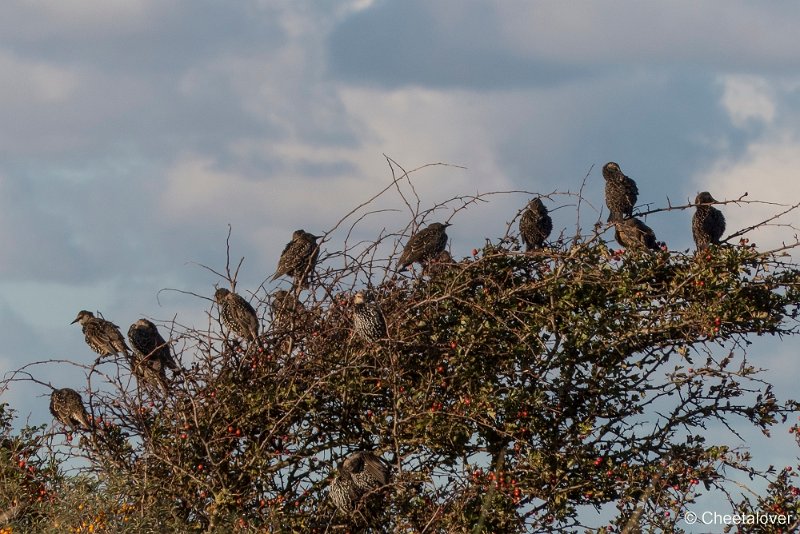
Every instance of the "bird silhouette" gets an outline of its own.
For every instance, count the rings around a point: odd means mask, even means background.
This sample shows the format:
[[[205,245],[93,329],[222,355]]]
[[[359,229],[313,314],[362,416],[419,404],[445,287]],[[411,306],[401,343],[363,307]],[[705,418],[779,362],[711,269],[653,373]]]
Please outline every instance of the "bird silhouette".
[[[610,211],[608,221],[620,220],[632,216],[633,209],[638,198],[638,188],[635,181],[624,174],[617,163],[613,162],[609,162],[602,168],[602,173],[606,182],[605,189],[605,197],[607,206]]]
[[[360,291],[354,294],[353,301],[354,306],[353,315],[353,321],[354,331],[360,336],[368,342],[373,343],[388,337],[385,317],[378,302],[375,302],[373,295]]]
[[[308,287],[308,282],[309,276],[313,273],[319,252],[319,247],[316,242],[319,237],[300,229],[294,232],[291,241],[287,243],[280,257],[277,269],[270,280],[274,281],[285,275],[292,276],[296,285],[303,288]]]
[[[726,224],[725,218],[721,211],[710,204],[717,202],[709,192],[705,191],[698,194],[695,200],[696,210],[692,220],[692,227],[693,237],[698,251],[704,250],[713,244],[718,245],[720,239],[725,232]]]
[[[79,393],[73,389],[70,388],[54,389],[51,395],[49,408],[52,415],[63,425],[72,429],[89,430],[90,426],[87,413],[81,397]]]
[[[130,351],[120,331],[118,326],[104,319],[95,317],[93,313],[85,310],[81,310],[72,324],[78,322],[82,327],[86,342],[90,348],[101,356],[108,356],[122,353],[126,358],[130,359]]]
[[[646,249],[653,250],[660,250],[653,230],[639,219],[635,218],[622,219],[615,222],[615,238],[618,243],[624,247],[633,250],[642,250]]]
[[[399,258],[397,272],[402,271],[410,265],[414,263],[423,263],[435,257],[443,251],[444,251],[447,244],[448,237],[445,230],[452,223],[437,223],[430,224],[430,225],[414,234],[410,237]]]
[[[241,296],[224,288],[220,288],[215,291],[215,299],[220,309],[220,315],[223,322],[229,329],[241,337],[255,341],[258,337],[259,327],[259,322],[254,308]]]
[[[359,451],[348,456],[339,466],[338,473],[330,485],[329,490],[329,496],[336,507],[342,514],[351,515],[355,510],[360,499],[388,484],[391,477],[391,467],[386,461],[372,452],[364,451]]]
[[[521,217],[519,225],[520,235],[526,246],[526,250],[529,251],[542,247],[545,241],[551,233],[553,228],[552,220],[546,208],[540,198],[535,198],[529,202]]]
[[[128,339],[135,355],[133,366],[134,374],[149,384],[159,386],[166,394],[168,391],[168,383],[165,369],[169,368],[175,371],[178,367],[170,351],[169,345],[160,334],[155,324],[143,317],[131,325],[128,331]]]

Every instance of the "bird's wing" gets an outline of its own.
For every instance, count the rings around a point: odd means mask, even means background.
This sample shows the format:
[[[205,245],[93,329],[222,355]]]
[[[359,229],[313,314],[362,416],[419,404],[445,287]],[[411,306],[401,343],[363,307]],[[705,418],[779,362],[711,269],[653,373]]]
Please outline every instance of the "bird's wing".
[[[238,323],[249,325],[251,328],[258,324],[256,312],[252,305],[239,295],[237,299],[239,305],[232,306],[232,312]]]
[[[290,262],[290,261],[295,255],[293,248],[296,242],[293,240],[288,242],[284,248],[279,259],[278,266],[272,278],[273,281],[289,272],[293,267]]]
[[[371,453],[364,455],[364,470],[369,476],[383,485],[387,484],[389,480],[389,473],[390,469],[388,464],[381,458]]]

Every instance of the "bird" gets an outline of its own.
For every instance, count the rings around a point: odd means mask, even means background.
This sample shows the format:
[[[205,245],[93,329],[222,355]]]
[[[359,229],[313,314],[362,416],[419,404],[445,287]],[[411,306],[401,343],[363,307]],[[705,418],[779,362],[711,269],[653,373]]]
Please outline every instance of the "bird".
[[[447,250],[444,250],[432,258],[423,266],[423,273],[432,277],[441,275],[447,272],[453,265],[455,263],[451,255]]]
[[[270,305],[272,312],[274,327],[281,328],[289,327],[294,320],[295,322],[305,309],[295,293],[282,289],[274,292],[271,304]]]
[[[445,250],[447,243],[448,237],[445,230],[452,223],[437,223],[431,224],[410,237],[399,258],[397,272],[402,271],[411,264],[416,263],[423,263],[435,257]]]
[[[309,276],[314,270],[319,251],[319,247],[316,242],[319,237],[300,229],[293,232],[292,240],[286,245],[280,257],[277,269],[270,280],[274,281],[285,275],[292,276],[297,284],[301,287],[308,287],[308,280]]]
[[[131,325],[128,331],[128,339],[136,357],[133,367],[136,375],[142,378],[148,383],[158,385],[166,393],[168,389],[167,385],[166,368],[175,371],[178,367],[170,351],[169,345],[160,334],[155,324],[143,317]]]
[[[602,168],[602,173],[606,182],[605,189],[605,193],[606,203],[610,212],[609,214],[608,221],[620,220],[632,216],[633,209],[638,198],[638,189],[635,181],[624,174],[617,163],[613,162],[609,162]]]
[[[725,231],[726,225],[725,218],[721,211],[709,204],[716,202],[716,201],[709,192],[705,191],[698,194],[695,200],[696,207],[696,211],[692,219],[692,231],[694,240],[698,251],[707,249],[711,244],[718,245],[720,239]]]
[[[636,250],[646,249],[655,250],[660,250],[655,235],[652,229],[640,220],[634,217],[615,221],[615,238],[618,243],[626,248]]]
[[[122,353],[126,358],[130,359],[130,351],[120,331],[118,326],[107,320],[95,317],[93,313],[85,310],[81,310],[71,324],[78,322],[81,324],[86,342],[92,349],[101,356],[107,356]]]
[[[355,293],[353,300],[354,307],[353,316],[353,324],[355,332],[368,342],[373,343],[388,337],[388,333],[385,318],[379,303],[374,301],[374,296],[360,291]]]
[[[366,451],[358,451],[348,456],[344,461],[339,464],[338,473],[329,487],[329,496],[338,510],[345,515],[351,514],[355,510],[358,500],[364,496],[375,491],[389,483],[391,475],[391,467],[386,461],[372,452]]]
[[[241,296],[224,288],[220,288],[215,291],[215,299],[220,309],[220,315],[222,320],[227,327],[241,337],[255,340],[258,338],[259,326],[259,320],[253,307]]]
[[[70,388],[54,389],[51,395],[49,408],[52,415],[60,422],[71,429],[76,429],[89,430],[90,426],[87,413],[81,397],[79,393],[73,389]]]
[[[520,220],[519,227],[521,237],[526,246],[526,250],[529,251],[542,247],[545,241],[549,236],[553,228],[552,220],[546,208],[540,198],[535,198],[529,202]]]

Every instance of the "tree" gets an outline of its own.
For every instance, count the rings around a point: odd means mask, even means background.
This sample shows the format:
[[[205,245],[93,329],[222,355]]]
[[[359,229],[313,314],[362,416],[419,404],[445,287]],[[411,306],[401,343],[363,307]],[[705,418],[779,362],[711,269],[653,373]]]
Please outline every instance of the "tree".
[[[259,339],[245,342],[216,323],[203,330],[170,323],[170,341],[185,370],[173,376],[166,399],[128,385],[124,360],[100,374],[105,385],[92,381],[90,411],[104,432],[88,432],[64,453],[51,444],[60,440],[40,429],[25,438],[52,467],[43,484],[92,503],[64,518],[63,506],[12,517],[10,524],[46,531],[56,521],[77,529],[102,515],[102,525],[114,531],[263,532],[272,529],[309,532],[480,532],[571,531],[583,529],[581,507],[615,503],[619,512],[610,525],[590,527],[596,531],[681,530],[681,514],[700,492],[728,494],[732,510],[751,511],[760,508],[800,513],[793,473],[756,472],[747,452],[729,445],[722,436],[706,437],[705,427],[716,420],[734,430],[745,423],[765,432],[799,412],[797,402],[777,398],[746,353],[752,336],[797,334],[800,268],[781,254],[786,250],[760,251],[740,233],[699,253],[612,250],[604,240],[608,226],[526,253],[510,232],[459,261],[439,265],[433,274],[396,275],[396,258],[379,255],[393,234],[351,246],[348,240],[364,217],[365,203],[337,224],[355,218],[340,251],[320,251],[317,268],[299,306],[283,307],[278,321],[269,295],[255,294],[252,303],[263,321]],[[372,451],[392,465],[390,484],[364,493],[352,514],[340,513],[326,495],[339,463],[355,451]],[[353,334],[352,295],[368,280],[385,316],[389,338],[373,343]],[[754,504],[729,491],[731,469],[772,480],[771,490]],[[419,198],[403,195],[417,227],[429,222],[434,211],[460,212],[491,195],[454,198],[421,213]],[[68,476],[58,465],[77,456],[87,459],[87,466]],[[219,285],[237,286],[229,261]],[[410,173],[403,172],[390,186],[401,193]],[[207,305],[211,317],[220,317],[215,307]]]

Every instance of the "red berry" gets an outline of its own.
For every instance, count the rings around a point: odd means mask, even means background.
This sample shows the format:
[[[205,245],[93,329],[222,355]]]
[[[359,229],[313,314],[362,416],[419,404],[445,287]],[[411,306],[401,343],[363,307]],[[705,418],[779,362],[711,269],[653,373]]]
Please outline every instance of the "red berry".
[[[479,252],[475,247],[473,250],[472,248],[472,256],[477,256]]]

